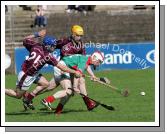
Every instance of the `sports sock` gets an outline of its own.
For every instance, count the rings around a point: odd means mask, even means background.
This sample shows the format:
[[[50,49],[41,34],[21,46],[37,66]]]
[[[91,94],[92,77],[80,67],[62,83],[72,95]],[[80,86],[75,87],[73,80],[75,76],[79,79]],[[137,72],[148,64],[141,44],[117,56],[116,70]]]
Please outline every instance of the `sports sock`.
[[[60,103],[64,106],[68,101],[70,99],[71,95],[68,95],[60,99]]]
[[[24,98],[28,98],[27,97],[29,93],[27,92],[26,91],[23,95]]]
[[[26,97],[29,101],[33,101],[31,100],[36,96],[34,94],[30,93],[28,93]]]
[[[59,103],[57,107],[55,112],[56,114],[60,114],[61,113],[64,106],[60,103]]]

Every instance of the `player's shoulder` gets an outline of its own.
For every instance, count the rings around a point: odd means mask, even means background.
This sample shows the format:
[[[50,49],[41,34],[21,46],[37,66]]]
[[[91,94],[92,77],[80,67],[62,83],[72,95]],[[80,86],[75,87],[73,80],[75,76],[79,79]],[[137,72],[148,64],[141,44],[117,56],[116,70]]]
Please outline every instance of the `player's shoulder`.
[[[36,45],[34,45],[32,49],[32,51],[35,51],[40,53],[44,53],[45,50],[44,49],[42,45],[40,44]]]
[[[68,57],[73,58],[82,58],[84,56],[80,54],[75,54]]]
[[[66,36],[63,36],[61,39],[65,41],[70,41],[70,37]]]
[[[43,46],[41,44],[37,44],[33,46],[34,49],[38,49],[43,50]]]
[[[62,41],[66,40],[67,37],[63,36],[64,37],[60,37],[58,40],[58,41]]]
[[[89,56],[87,55],[78,54],[79,59],[88,59]]]
[[[59,44],[64,44],[64,45],[70,42],[70,38],[68,37],[64,37],[66,36],[62,37],[56,42]]]

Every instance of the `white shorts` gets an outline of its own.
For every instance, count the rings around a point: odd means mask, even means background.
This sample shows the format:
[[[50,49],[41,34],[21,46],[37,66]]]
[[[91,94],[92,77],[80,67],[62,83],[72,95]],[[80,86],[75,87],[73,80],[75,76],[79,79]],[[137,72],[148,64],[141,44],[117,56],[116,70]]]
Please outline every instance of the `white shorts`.
[[[16,85],[19,89],[24,90],[25,90],[25,91],[29,89],[29,88],[37,78],[39,74],[37,74],[34,76],[30,76],[26,75],[23,71],[20,71],[18,75],[18,81],[17,79]]]
[[[62,71],[58,68],[56,67],[54,67],[54,77],[55,81],[61,81],[63,79],[69,79],[70,78],[70,74]],[[66,66],[65,62],[61,60],[62,61],[59,61],[61,64]]]

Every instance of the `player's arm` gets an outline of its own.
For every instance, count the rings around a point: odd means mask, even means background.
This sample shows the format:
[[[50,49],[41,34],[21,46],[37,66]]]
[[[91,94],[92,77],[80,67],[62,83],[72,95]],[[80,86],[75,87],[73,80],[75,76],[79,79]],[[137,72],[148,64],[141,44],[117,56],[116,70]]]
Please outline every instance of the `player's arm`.
[[[68,67],[64,65],[63,65],[59,62],[50,54],[49,53],[49,57],[50,57],[48,61],[46,62],[49,64],[55,66],[61,70],[68,73],[74,74],[78,77],[81,77],[83,74],[75,70],[71,69]]]
[[[63,45],[63,39],[61,39],[57,40],[56,44],[57,42],[56,49],[61,49]]]
[[[25,39],[31,39],[39,37],[44,37],[46,34],[46,30],[44,29],[38,32],[36,32],[33,34],[25,37]]]
[[[105,77],[101,77],[99,78],[95,76],[90,66],[91,65],[89,65],[86,70],[87,70],[88,74],[91,76],[91,80],[96,81],[96,80],[101,81],[105,83],[110,84],[110,80],[109,79]]]
[[[47,65],[48,64],[55,66],[61,70],[65,72],[74,74],[78,77],[82,77],[83,74],[79,72],[69,68],[70,67],[68,67],[64,65],[63,65],[59,62],[50,54],[47,56],[49,57],[47,61]]]
[[[79,71],[74,70],[69,68],[69,67],[66,66],[61,64],[62,63],[58,63],[56,66],[61,70],[68,73],[74,74],[78,77],[82,77],[83,74]]]
[[[100,79],[96,77],[93,72],[89,64],[86,69],[86,70],[91,77],[92,80],[98,79]]]
[[[31,48],[35,45],[39,45],[39,43],[34,40],[34,39],[38,37],[42,37],[45,36],[46,32],[46,30],[42,30],[38,32],[36,32],[33,34],[25,37],[23,41],[23,46],[26,47],[26,48],[29,52]]]
[[[65,38],[62,38],[58,40],[57,41],[56,49],[62,49],[62,47],[68,43],[68,39],[64,37]]]

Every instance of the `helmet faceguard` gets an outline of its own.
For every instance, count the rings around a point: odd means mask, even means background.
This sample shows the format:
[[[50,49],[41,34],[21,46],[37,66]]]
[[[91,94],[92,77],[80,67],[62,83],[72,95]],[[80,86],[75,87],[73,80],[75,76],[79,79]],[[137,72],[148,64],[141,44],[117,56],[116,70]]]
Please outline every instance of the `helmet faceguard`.
[[[100,63],[101,64],[102,64],[104,60],[104,56],[103,55],[100,51],[98,51],[94,52],[91,56],[92,57],[92,61],[99,61]]]

